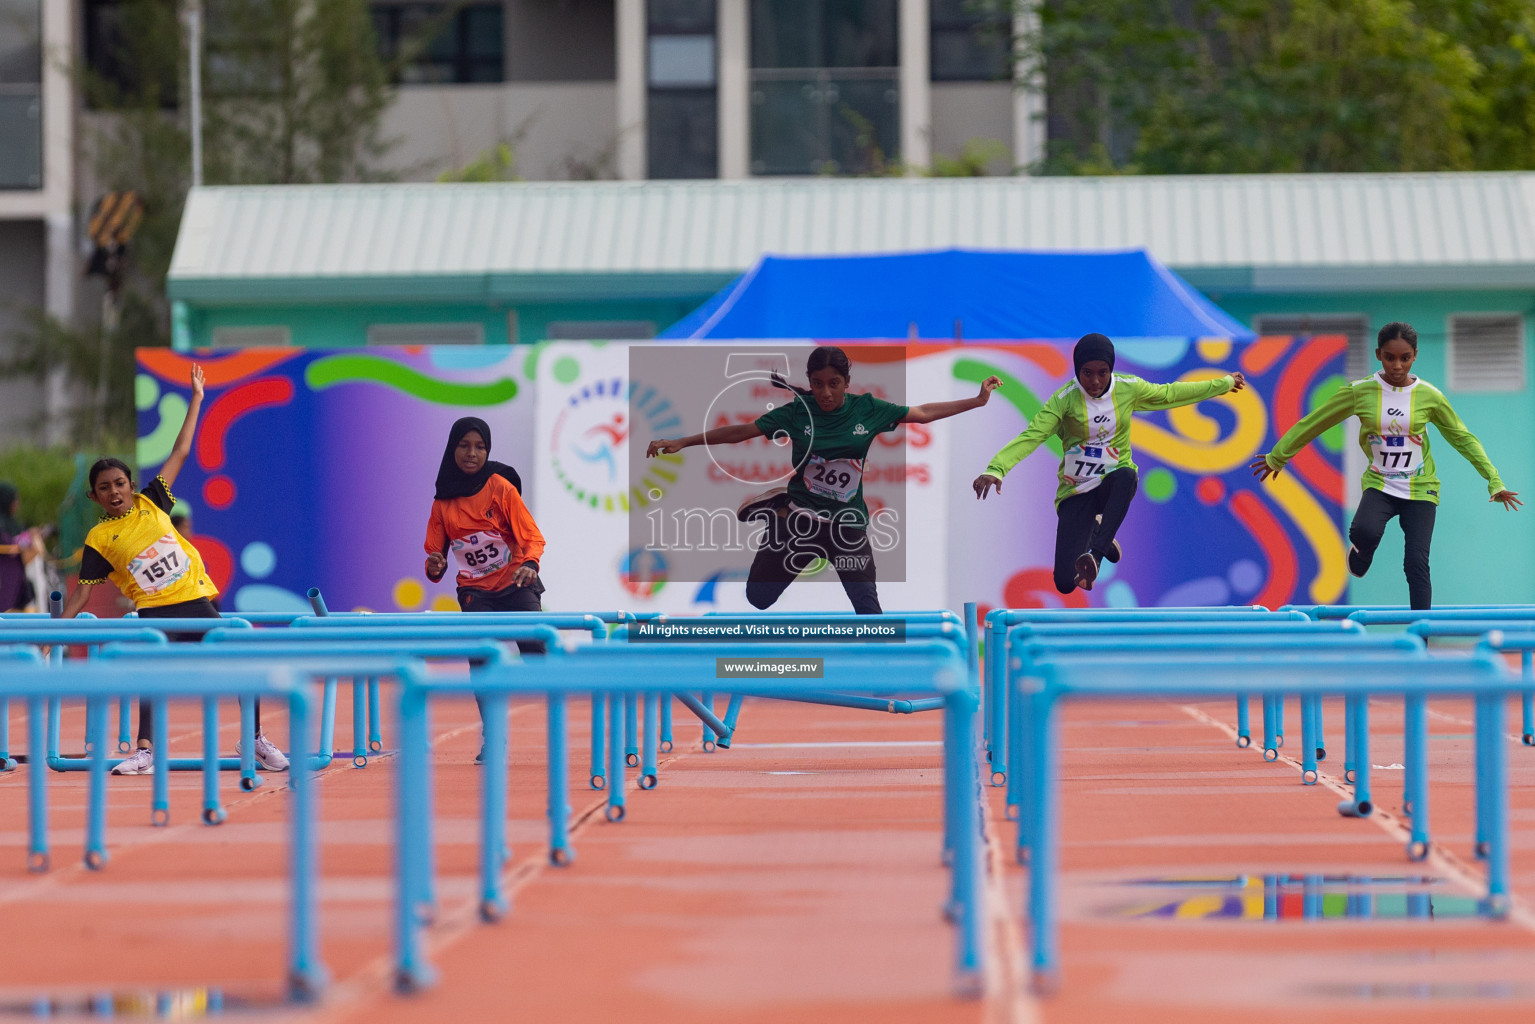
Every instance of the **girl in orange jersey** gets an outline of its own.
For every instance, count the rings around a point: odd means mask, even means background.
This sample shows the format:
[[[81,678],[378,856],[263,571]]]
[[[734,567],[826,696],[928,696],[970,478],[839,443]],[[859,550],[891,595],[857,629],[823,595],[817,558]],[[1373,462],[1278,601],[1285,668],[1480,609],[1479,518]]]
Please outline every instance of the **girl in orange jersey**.
[[[540,595],[545,591],[537,570],[546,543],[520,494],[520,478],[512,467],[490,460],[491,434],[486,422],[476,417],[465,417],[454,422],[439,469],[425,540],[427,578],[438,583],[447,572],[449,551],[459,567],[456,579],[458,603],[464,612],[541,611]],[[524,641],[517,643],[521,653],[545,653],[542,642]]]

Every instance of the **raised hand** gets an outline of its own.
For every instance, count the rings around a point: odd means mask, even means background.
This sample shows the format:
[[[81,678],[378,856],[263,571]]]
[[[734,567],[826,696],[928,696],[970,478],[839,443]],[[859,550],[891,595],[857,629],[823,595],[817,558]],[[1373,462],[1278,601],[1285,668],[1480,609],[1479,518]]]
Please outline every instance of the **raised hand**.
[[[1239,371],[1234,371],[1231,375],[1234,379],[1234,383],[1231,392],[1234,393],[1242,390],[1245,386],[1245,376]]]
[[[650,442],[647,447],[646,458],[654,457],[659,454],[672,454],[678,452],[684,447],[679,439],[658,439]]]
[[[193,399],[198,399],[202,398],[204,393],[204,372],[200,365],[194,363],[191,368],[190,375],[190,381]]]
[[[1277,476],[1282,470],[1272,468],[1268,463],[1265,455],[1259,455],[1249,464],[1249,468],[1253,471],[1253,475],[1261,481]]]
[[[993,375],[987,377],[982,383],[978,397],[981,404],[985,404],[988,400],[991,392],[1000,387],[1003,383],[999,376]]]

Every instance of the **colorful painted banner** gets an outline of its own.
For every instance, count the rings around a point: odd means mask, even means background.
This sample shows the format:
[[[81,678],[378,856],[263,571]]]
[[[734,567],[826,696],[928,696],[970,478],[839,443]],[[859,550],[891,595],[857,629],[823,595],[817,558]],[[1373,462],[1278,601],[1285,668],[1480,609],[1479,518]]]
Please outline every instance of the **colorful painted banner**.
[[[191,358],[205,365],[207,398],[194,452],[172,490],[194,511],[193,536],[230,610],[302,610],[306,589],[318,585],[333,609],[413,610],[457,607],[451,580],[434,586],[424,578],[422,546],[436,471],[452,420],[478,414],[492,425],[493,457],[518,467],[531,508],[550,542],[543,566],[548,609],[626,608],[677,612],[746,609],[742,580],[750,560],[710,581],[671,584],[644,549],[631,546],[627,519],[600,499],[629,491],[629,445],[703,428],[634,405],[626,344],[557,343],[522,347],[432,347],[329,350],[274,349],[185,355],[158,348],[138,352],[139,463],[146,475],[165,460],[184,415]],[[1054,343],[1003,342],[908,347],[906,403],[969,397],[992,372],[1007,382],[986,407],[919,429],[903,428],[906,466],[879,486],[903,486],[910,531],[906,582],[880,585],[886,610],[956,605],[970,599],[988,606],[1123,605],[1325,602],[1340,599],[1345,588],[1340,431],[1324,436],[1273,483],[1258,485],[1246,464],[1342,379],[1343,339],[1266,338],[1245,346],[1210,340],[1121,341],[1117,369],[1157,381],[1195,379],[1238,368],[1249,377],[1249,390],[1189,408],[1137,417],[1134,440],[1141,489],[1120,536],[1126,558],[1106,571],[1092,594],[1057,595],[1051,582],[1057,454],[1044,447],[1009,475],[1001,494],[976,502],[969,481],[1070,373],[1069,347]],[[600,445],[580,444],[590,463],[577,459],[560,412],[582,391],[603,397],[612,491],[593,490],[579,481],[608,471]],[[846,608],[840,587],[795,583],[779,607],[805,610]]]

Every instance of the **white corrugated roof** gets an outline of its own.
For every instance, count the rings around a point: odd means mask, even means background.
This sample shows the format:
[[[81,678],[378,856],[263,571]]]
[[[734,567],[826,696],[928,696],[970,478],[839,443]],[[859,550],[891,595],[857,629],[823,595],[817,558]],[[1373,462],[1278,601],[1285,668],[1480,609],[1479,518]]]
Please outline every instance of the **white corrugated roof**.
[[[739,272],[763,254],[853,254],[957,247],[1050,250],[1145,248],[1178,269],[1535,267],[1535,173],[1505,173],[954,179],[754,179],[735,181],[333,185],[200,188],[189,197],[169,276],[174,281],[404,277],[446,275]]]

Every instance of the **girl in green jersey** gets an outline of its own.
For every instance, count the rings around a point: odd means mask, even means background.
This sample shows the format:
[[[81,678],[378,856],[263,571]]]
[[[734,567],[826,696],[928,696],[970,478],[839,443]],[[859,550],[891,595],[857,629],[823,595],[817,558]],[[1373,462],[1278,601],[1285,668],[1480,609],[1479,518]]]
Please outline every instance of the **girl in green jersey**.
[[[651,440],[646,457],[675,453],[689,446],[739,443],[760,436],[789,440],[794,469],[785,487],[748,500],[737,514],[742,521],[765,516],[768,525],[748,574],[746,595],[753,607],[770,608],[800,574],[823,558],[833,566],[857,614],[880,614],[873,551],[867,536],[869,513],[863,494],[863,479],[868,451],[878,433],[895,430],[902,423],[927,423],[985,405],[991,392],[1002,383],[996,375],[986,378],[976,397],[909,407],[887,402],[871,394],[850,392],[851,365],[845,351],[833,345],[814,348],[807,361],[808,389],[792,386],[774,374],[774,385],[797,393],[799,400],[784,403],[750,423],[725,425],[679,439]]]
[[[1023,432],[1001,449],[972,484],[978,499],[984,500],[992,486],[1000,493],[1003,476],[1053,434],[1061,438],[1064,450],[1056,499],[1058,522],[1053,583],[1063,595],[1079,587],[1091,591],[1102,560],[1119,561],[1120,549],[1115,536],[1139,485],[1130,445],[1131,414],[1136,411],[1171,409],[1244,388],[1245,380],[1240,372],[1208,380],[1155,385],[1132,375],[1113,373],[1115,354],[1112,342],[1105,335],[1094,333],[1080,338],[1073,351],[1076,378],[1053,394]]]
[[[1362,480],[1363,494],[1350,527],[1349,571],[1356,577],[1364,577],[1390,518],[1399,517],[1405,540],[1404,566],[1412,610],[1431,608],[1430,547],[1440,489],[1425,427],[1432,421],[1445,439],[1486,479],[1491,501],[1502,503],[1508,511],[1521,507],[1516,493],[1506,489],[1477,438],[1463,424],[1441,391],[1410,372],[1417,353],[1418,334],[1408,323],[1392,322],[1380,329],[1375,354],[1382,367],[1378,373],[1346,385],[1286,432],[1271,452],[1256,458],[1250,466],[1260,481],[1278,474],[1290,459],[1319,434],[1353,415],[1360,418],[1359,446],[1370,461]]]

